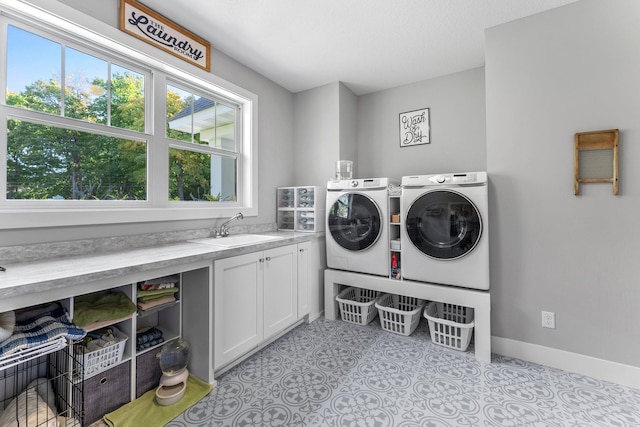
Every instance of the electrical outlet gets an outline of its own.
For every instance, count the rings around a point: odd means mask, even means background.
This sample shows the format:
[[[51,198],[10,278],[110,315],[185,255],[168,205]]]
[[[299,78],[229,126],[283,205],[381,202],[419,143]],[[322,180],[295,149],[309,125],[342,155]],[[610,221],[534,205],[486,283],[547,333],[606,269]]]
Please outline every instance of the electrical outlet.
[[[542,327],[555,329],[555,314],[554,312],[542,311]]]

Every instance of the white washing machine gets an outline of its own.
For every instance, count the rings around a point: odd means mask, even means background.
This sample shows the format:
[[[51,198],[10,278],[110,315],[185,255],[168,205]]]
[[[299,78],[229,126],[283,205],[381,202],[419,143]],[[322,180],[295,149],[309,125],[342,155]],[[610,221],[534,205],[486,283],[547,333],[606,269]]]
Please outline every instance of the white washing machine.
[[[388,204],[388,188],[390,184],[399,184],[399,182],[386,178],[372,178],[366,179],[332,180],[327,183],[326,218],[326,242],[327,264],[328,268],[385,276],[389,275],[389,237],[387,228],[389,219]]]
[[[401,218],[403,222],[401,229],[402,253],[402,275],[405,279],[484,290],[489,289],[489,244],[488,221],[488,189],[486,171],[449,174],[409,176],[402,177]]]

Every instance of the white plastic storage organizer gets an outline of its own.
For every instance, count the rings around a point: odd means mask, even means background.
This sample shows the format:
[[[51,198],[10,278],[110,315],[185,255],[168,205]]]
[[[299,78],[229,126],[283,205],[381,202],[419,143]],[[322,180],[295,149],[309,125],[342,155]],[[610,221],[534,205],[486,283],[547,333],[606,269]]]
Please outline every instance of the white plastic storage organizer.
[[[80,356],[75,357],[82,357],[85,371],[85,379],[89,378],[107,369],[113,365],[117,364],[122,360],[128,336],[114,326],[111,326],[114,336],[119,340],[112,344],[90,352],[86,352]]]
[[[408,336],[414,332],[420,321],[424,304],[424,300],[409,296],[390,294],[386,294],[379,298],[375,305],[377,309],[382,329],[401,335]]]
[[[364,289],[353,287],[348,287],[339,293],[336,297],[336,301],[338,302],[342,320],[346,322],[362,325],[366,325],[374,319],[377,313],[375,305],[380,292],[368,289]]]
[[[323,231],[325,222],[324,214],[325,198],[325,188],[316,186],[299,186],[297,187],[279,187],[277,190],[277,217],[278,229],[282,231],[316,232]]]
[[[431,339],[433,343],[446,347],[458,350],[465,351],[471,341],[474,324],[474,309],[467,307],[452,304],[437,302],[429,302],[426,307],[424,313],[424,317],[428,320]]]

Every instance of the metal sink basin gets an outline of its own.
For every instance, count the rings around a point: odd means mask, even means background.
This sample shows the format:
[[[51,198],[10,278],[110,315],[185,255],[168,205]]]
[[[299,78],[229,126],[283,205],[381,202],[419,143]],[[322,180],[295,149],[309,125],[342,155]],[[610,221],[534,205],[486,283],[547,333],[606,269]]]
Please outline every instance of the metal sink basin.
[[[240,234],[217,238],[209,238],[190,240],[190,242],[204,244],[226,248],[231,248],[240,246],[244,246],[262,243],[281,239],[283,237],[275,236],[248,234]]]

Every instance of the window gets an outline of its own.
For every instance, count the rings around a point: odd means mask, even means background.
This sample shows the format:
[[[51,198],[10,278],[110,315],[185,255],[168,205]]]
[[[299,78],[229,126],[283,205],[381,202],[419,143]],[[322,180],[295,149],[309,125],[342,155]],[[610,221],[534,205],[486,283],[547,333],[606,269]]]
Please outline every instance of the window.
[[[147,200],[147,169],[146,140],[136,141],[125,137],[117,128],[145,132],[145,75],[14,26],[8,25],[7,30],[7,76],[6,105],[45,114],[27,114],[17,111],[8,114],[6,121],[6,200],[85,200],[89,201],[120,200]],[[106,126],[102,134],[83,130],[85,126],[70,118]],[[50,120],[47,115],[59,116],[57,125],[44,124]]]
[[[46,225],[64,225],[226,217],[240,208],[248,215],[257,213],[255,141],[255,125],[252,120],[256,107],[256,96],[201,70],[187,73],[171,64],[131,51],[123,44],[109,44],[106,38],[47,14],[45,23],[32,19],[28,25],[6,17],[0,18],[0,30],[6,33],[6,55],[1,59],[4,72],[5,96],[0,99],[0,176],[0,217],[0,228],[28,227],[43,223],[28,220],[47,216]],[[0,11],[2,15],[13,15],[26,20],[28,5],[15,5],[25,10]],[[110,40],[124,36],[110,33]]]
[[[187,201],[235,201],[237,197],[236,187],[237,163],[236,125],[237,109],[220,101],[201,96],[173,85],[167,85],[166,96],[167,113],[166,136],[174,141],[169,153],[170,200]],[[177,141],[189,143],[183,145]]]
[[[134,141],[12,119],[9,118],[7,128],[7,199],[51,200],[146,200],[146,143],[139,141]]]

